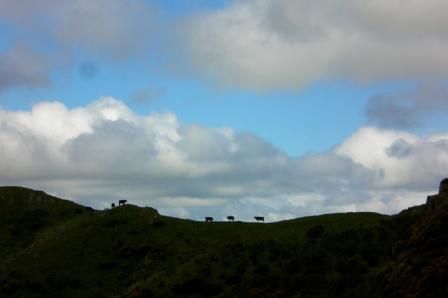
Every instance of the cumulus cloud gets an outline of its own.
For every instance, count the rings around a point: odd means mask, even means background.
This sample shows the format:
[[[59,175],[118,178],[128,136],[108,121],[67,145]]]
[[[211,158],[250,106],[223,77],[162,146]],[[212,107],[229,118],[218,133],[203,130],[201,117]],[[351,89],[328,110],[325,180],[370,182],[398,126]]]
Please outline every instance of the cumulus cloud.
[[[368,102],[366,109],[369,123],[384,127],[407,129],[420,127],[432,118],[448,113],[448,88],[446,82],[435,81],[430,83],[426,82],[420,85],[412,91],[400,92],[389,94],[381,94],[371,97]]]
[[[374,182],[379,188],[390,189],[423,190],[428,189],[437,181],[438,181],[448,174],[446,170],[448,166],[448,140],[445,135],[435,135],[424,137],[418,137],[408,133],[396,131],[381,129],[373,127],[363,127],[356,132],[335,149],[336,154],[345,156],[375,173],[377,177]]]
[[[426,194],[437,188],[437,183],[445,174],[448,163],[448,135],[433,135],[421,138],[407,133],[370,127],[361,128],[335,149],[325,153],[291,157],[253,134],[236,132],[229,128],[213,129],[197,125],[180,123],[174,114],[166,113],[141,116],[134,113],[124,103],[112,98],[102,98],[86,106],[70,109],[60,102],[42,102],[35,104],[30,111],[16,111],[0,110],[0,183],[4,185],[23,185],[40,189],[99,208],[107,207],[112,202],[124,197],[134,204],[154,206],[166,214],[199,219],[206,215],[224,218],[231,213],[241,219],[249,219],[256,215],[265,215],[269,221],[312,214],[345,211],[375,211],[392,213],[411,205],[423,202]]]
[[[402,139],[398,139],[389,147],[386,150],[387,155],[392,157],[403,158],[410,156],[413,152],[413,146],[406,141]]]
[[[359,82],[373,82],[391,79],[417,79],[431,77],[447,77],[448,61],[448,30],[445,24],[448,17],[448,3],[443,0],[418,1],[414,0],[404,3],[400,1],[375,0],[361,3],[355,0],[345,0],[336,2],[329,0],[256,0],[252,1],[236,0],[222,10],[207,12],[191,18],[186,24],[185,34],[186,44],[194,65],[201,71],[226,84],[259,90],[268,90],[282,88],[299,88],[317,81],[337,79],[347,79]]]

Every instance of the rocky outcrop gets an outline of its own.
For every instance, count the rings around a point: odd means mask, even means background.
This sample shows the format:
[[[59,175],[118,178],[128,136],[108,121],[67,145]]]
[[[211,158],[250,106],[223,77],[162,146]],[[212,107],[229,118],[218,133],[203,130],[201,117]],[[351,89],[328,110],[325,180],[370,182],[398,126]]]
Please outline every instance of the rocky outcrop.
[[[448,195],[448,178],[445,178],[445,179],[441,181],[439,188],[439,195]]]
[[[426,204],[421,206],[417,206],[400,213],[399,217],[408,216],[412,216],[414,222],[409,228],[408,232],[409,236],[404,239],[404,244],[400,252],[398,252],[397,257],[383,276],[384,280],[383,286],[384,292],[381,296],[396,297],[447,297],[448,293],[448,256],[448,195],[447,191],[448,183],[448,179],[444,179],[440,184],[439,194],[428,196]]]

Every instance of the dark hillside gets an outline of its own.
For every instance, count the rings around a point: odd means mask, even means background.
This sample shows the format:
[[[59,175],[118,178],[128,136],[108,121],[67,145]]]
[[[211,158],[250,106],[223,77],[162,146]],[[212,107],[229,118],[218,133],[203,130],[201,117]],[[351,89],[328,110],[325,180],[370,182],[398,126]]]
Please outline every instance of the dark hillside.
[[[3,245],[5,250],[14,252],[0,264],[0,296],[15,297],[387,297],[393,294],[399,297],[428,297],[427,292],[438,298],[447,293],[443,280],[447,280],[445,261],[447,253],[446,227],[447,204],[429,204],[392,217],[373,213],[354,213],[321,215],[267,224],[237,222],[233,223],[222,222],[206,223],[161,216],[155,209],[128,205],[105,211],[90,212],[73,203],[54,198],[54,203],[39,205],[39,200],[19,199],[17,204],[23,211],[10,210],[20,218],[28,211],[37,212],[27,216],[42,223],[35,233],[12,216],[0,218],[0,227],[17,225],[32,237],[25,243],[19,234],[10,234]],[[1,207],[16,200],[10,190],[0,189]],[[22,189],[21,199],[41,193]],[[39,209],[48,214],[42,222]],[[415,281],[414,285],[408,285],[407,280]]]
[[[21,187],[0,187],[0,253],[4,257],[11,252],[18,251],[25,248],[33,242],[37,233],[45,228],[52,227],[81,214],[87,211],[86,207],[74,203],[70,201],[60,199],[49,195],[41,191],[37,191]]]
[[[400,240],[400,246],[392,263],[382,276],[382,288],[387,292],[389,297],[447,297],[448,291],[448,197],[446,193],[433,196],[429,196],[426,204],[420,207],[420,212],[416,218],[415,223],[410,227],[408,236]]]

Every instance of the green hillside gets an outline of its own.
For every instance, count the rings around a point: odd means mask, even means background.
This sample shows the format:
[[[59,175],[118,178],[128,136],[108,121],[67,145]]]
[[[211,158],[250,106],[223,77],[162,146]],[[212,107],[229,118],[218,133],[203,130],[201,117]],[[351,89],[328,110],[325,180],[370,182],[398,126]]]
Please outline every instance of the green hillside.
[[[446,229],[448,209],[443,198],[436,198],[439,202],[436,207],[423,206],[394,216],[389,216],[373,213],[351,213],[322,215],[266,224],[236,222],[232,223],[222,222],[207,223],[162,216],[154,209],[128,205],[105,211],[94,211],[74,203],[49,196],[42,192],[16,187],[0,187],[0,239],[2,256],[0,260],[0,297],[9,297],[395,297],[403,297],[407,294],[417,293],[415,297],[440,297],[448,292],[439,279],[448,277],[444,265],[448,259]],[[412,286],[403,281],[417,279]]]
[[[16,252],[26,248],[33,243],[37,233],[47,228],[54,227],[67,221],[85,212],[86,208],[70,201],[64,200],[48,195],[41,191],[34,191],[30,189],[19,187],[0,187],[0,252],[3,257],[12,252]]]

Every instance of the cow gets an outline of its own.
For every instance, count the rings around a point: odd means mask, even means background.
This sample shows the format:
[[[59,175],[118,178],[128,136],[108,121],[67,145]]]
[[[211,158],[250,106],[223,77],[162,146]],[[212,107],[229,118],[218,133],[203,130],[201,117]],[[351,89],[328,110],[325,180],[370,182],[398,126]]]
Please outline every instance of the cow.
[[[264,217],[259,216],[255,216],[254,219],[258,222],[263,222],[264,224]]]
[[[127,200],[119,200],[119,206],[124,205],[127,203]]]
[[[205,217],[205,222],[213,222],[213,217]]]
[[[115,203],[112,203],[111,206],[111,208],[115,208]]]
[[[234,218],[235,220],[234,216],[228,216],[227,218],[229,222],[234,222]]]

